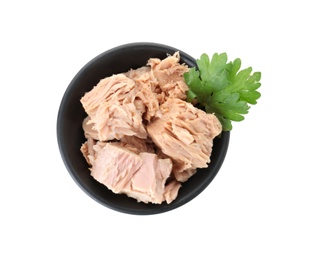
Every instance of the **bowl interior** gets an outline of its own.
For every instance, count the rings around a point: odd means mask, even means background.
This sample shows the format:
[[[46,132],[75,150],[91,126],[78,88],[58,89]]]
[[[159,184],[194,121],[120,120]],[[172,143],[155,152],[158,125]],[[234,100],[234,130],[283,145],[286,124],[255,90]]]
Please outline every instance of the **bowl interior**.
[[[87,164],[80,150],[80,146],[85,140],[84,134],[82,128],[82,122],[86,114],[80,102],[80,98],[87,92],[91,90],[102,78],[133,69],[146,65],[147,60],[152,57],[156,57],[161,59],[165,58],[168,54],[172,55],[176,51],[180,51],[181,61],[191,67],[196,66],[195,59],[178,49],[166,45],[151,43],[131,43],[114,48],[103,53],[90,61],[78,72],[69,85],[62,99],[58,113],[57,122],[57,137],[60,152],[65,165],[68,171],[80,188],[96,201],[109,208],[125,213],[143,215],[161,213],[174,209],[190,201],[203,191],[215,177],[223,162],[227,151],[230,134],[229,132],[223,132],[219,138],[215,138],[211,158],[211,162],[208,168],[199,169],[195,175],[182,185],[176,200],[169,204],[163,203],[159,205],[151,204],[139,203],[135,200],[124,195],[115,194],[92,178]]]

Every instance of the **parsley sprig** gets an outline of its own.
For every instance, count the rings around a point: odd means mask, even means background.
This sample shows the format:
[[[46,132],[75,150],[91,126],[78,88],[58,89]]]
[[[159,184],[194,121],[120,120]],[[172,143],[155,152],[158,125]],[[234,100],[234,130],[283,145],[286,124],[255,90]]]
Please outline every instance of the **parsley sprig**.
[[[188,72],[184,74],[185,83],[189,86],[189,90],[187,93],[187,101],[199,104],[204,107],[207,113],[214,113],[221,123],[224,131],[228,131],[232,130],[232,125],[231,121],[240,121],[244,120],[244,114],[247,114],[250,108],[249,104],[253,105],[256,104],[261,95],[257,90],[261,85],[260,81],[261,77],[261,72],[253,72],[251,67],[241,70],[241,60],[238,58],[232,62],[228,62],[227,53],[214,53],[210,61],[208,54],[202,54],[200,59],[196,60],[198,70],[195,68],[191,68]]]

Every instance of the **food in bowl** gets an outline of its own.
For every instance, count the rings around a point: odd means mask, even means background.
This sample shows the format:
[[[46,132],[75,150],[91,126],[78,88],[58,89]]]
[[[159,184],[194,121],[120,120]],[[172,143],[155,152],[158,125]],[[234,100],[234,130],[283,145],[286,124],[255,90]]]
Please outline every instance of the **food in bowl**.
[[[82,144],[80,149],[89,167],[91,176],[116,194],[124,194],[140,202],[158,204],[165,202],[170,205],[177,197],[182,184],[195,174],[198,168],[207,168],[210,160],[214,138],[221,134],[222,126],[220,122],[213,113],[207,113],[186,101],[186,94],[189,89],[184,80],[184,75],[190,68],[185,64],[180,62],[180,55],[178,51],[163,59],[155,58],[149,58],[144,66],[126,71],[103,78],[89,91],[82,96],[80,101],[87,115],[84,119],[82,124],[86,141]]]
[[[241,120],[240,114],[245,114],[248,108],[247,103],[255,103],[255,99],[260,94],[254,91],[259,87],[258,80],[261,74],[255,73],[249,76],[250,68],[243,71],[238,71],[240,66],[240,59],[227,63],[225,54],[214,54],[211,62],[205,54],[198,61],[182,50],[164,44],[145,42],[137,42],[117,46],[106,51],[95,57],[82,67],[69,84],[62,98],[57,116],[57,138],[59,150],[63,161],[70,175],[78,186],[90,197],[95,201],[110,209],[129,214],[140,215],[147,215],[163,213],[173,210],[186,204],[203,192],[219,172],[226,156],[229,145],[231,128],[230,120]],[[134,199],[124,194],[116,194],[97,181],[91,176],[88,164],[80,150],[80,146],[87,141],[82,126],[87,115],[80,101],[86,92],[90,91],[100,80],[110,76],[145,66],[147,61],[153,57],[162,60],[178,51],[180,55],[180,63],[184,63],[190,68],[188,72],[184,73],[184,79],[189,88],[187,92],[187,101],[210,114],[213,110],[223,126],[221,134],[214,139],[209,163],[207,168],[198,168],[196,173],[180,186],[177,197],[170,203],[164,202],[160,204],[150,203],[139,203]]]

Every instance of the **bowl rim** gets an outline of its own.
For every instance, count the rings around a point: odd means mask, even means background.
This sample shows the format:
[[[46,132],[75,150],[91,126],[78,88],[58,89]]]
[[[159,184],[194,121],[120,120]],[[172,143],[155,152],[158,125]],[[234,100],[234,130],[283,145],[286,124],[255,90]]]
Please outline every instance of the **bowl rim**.
[[[67,170],[72,178],[77,184],[87,195],[100,204],[110,209],[127,214],[140,215],[151,215],[163,213],[170,211],[182,206],[195,198],[204,191],[207,186],[211,183],[219,171],[226,157],[230,139],[230,131],[226,132],[222,132],[221,136],[223,144],[218,157],[215,157],[217,161],[215,167],[214,174],[209,174],[200,185],[189,193],[184,199],[176,200],[169,204],[165,203],[162,207],[151,207],[147,210],[139,210],[127,209],[118,205],[114,205],[96,196],[92,190],[85,186],[77,174],[68,160],[68,155],[65,151],[64,146],[64,140],[61,139],[61,134],[63,126],[61,122],[63,115],[63,108],[66,104],[68,97],[73,89],[74,83],[82,74],[86,69],[94,64],[99,60],[107,55],[110,55],[129,48],[140,49],[150,48],[159,50],[167,53],[172,52],[179,51],[181,59],[183,59],[184,63],[191,64],[197,67],[195,59],[184,51],[165,44],[150,42],[131,42],[111,48],[99,54],[87,62],[76,74],[70,82],[64,93],[60,103],[57,117],[56,132],[59,151],[62,159]]]

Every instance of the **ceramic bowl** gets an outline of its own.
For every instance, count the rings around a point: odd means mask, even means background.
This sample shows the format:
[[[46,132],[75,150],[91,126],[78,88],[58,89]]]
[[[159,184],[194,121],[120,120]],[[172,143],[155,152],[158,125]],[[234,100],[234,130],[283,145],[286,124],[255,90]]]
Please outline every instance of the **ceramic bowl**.
[[[201,193],[213,180],[219,171],[225,158],[229,144],[230,132],[222,132],[221,136],[214,139],[211,162],[207,168],[199,169],[196,174],[183,184],[179,191],[178,196],[172,203],[152,204],[139,203],[134,199],[123,195],[115,194],[106,187],[95,180],[90,174],[87,163],[80,151],[80,146],[85,140],[84,133],[82,127],[82,122],[86,115],[84,110],[80,102],[80,98],[87,92],[91,90],[101,79],[114,74],[120,73],[146,65],[148,58],[157,58],[164,59],[168,54],[172,55],[176,50],[180,52],[181,63],[185,63],[190,67],[196,66],[195,59],[183,51],[173,47],[158,43],[144,42],[136,42],[118,46],[104,52],[91,60],[73,77],[62,98],[57,117],[57,139],[60,152],[63,161],[68,171],[73,179],[84,192],[97,202],[110,209],[129,214],[144,215],[148,215],[162,213],[175,209],[189,202]]]

